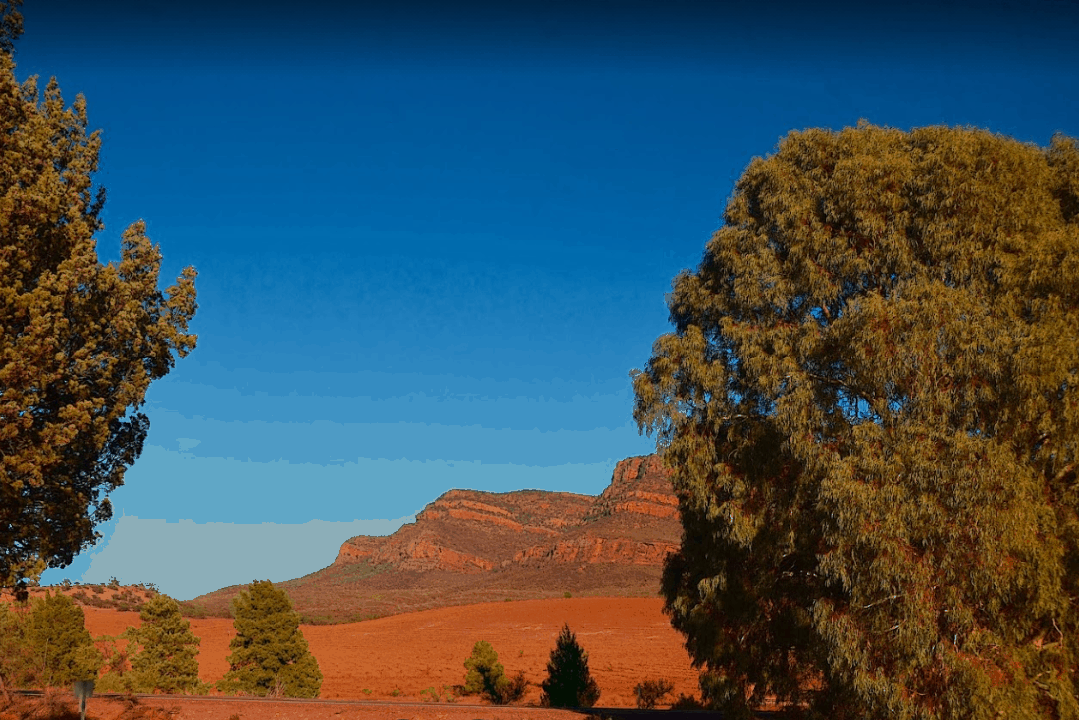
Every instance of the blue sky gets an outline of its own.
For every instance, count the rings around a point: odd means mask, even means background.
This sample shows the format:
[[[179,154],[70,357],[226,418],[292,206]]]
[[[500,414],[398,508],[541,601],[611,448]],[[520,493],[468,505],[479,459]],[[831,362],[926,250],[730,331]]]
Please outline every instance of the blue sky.
[[[115,260],[123,228],[141,217],[164,254],[164,285],[189,263],[198,268],[197,350],[148,391],[146,410],[152,422],[144,453],[112,497],[118,517],[100,528],[105,538],[68,568],[48,571],[43,580],[153,582],[180,599],[251,578],[287,579],[329,564],[342,540],[359,532],[388,533],[448,488],[602,491],[617,459],[654,449],[632,424],[629,371],[646,363],[653,340],[668,329],[664,296],[678,271],[696,265],[740,173],[753,156],[766,155],[791,128],[852,126],[860,119],[901,128],[938,123],[975,125],[1045,146],[1055,131],[1079,136],[1079,12],[1074,1],[913,3],[882,12],[851,5],[765,4],[736,11],[694,3],[394,4],[392,9],[315,0],[303,4],[194,2],[167,7],[27,0],[17,74],[56,75],[67,98],[86,95],[91,122],[105,136],[98,181],[109,190],[100,257]]]

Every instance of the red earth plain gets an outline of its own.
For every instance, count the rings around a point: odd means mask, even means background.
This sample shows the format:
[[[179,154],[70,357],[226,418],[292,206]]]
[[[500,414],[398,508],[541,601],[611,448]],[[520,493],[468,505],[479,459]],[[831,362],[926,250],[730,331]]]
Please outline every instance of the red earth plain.
[[[675,689],[665,700],[697,694],[697,675],[684,648],[682,636],[672,629],[658,598],[600,598],[592,597],[487,603],[423,611],[340,625],[305,625],[300,627],[324,675],[321,699],[395,702],[395,706],[252,701],[215,702],[196,698],[165,697],[142,700],[146,707],[170,711],[170,717],[227,720],[235,714],[242,718],[347,718],[445,720],[530,718],[537,720],[578,717],[570,712],[523,707],[462,707],[482,702],[474,697],[452,698],[452,687],[464,683],[464,662],[476,641],[486,640],[495,648],[508,676],[523,672],[530,684],[521,705],[537,705],[549,655],[564,622],[568,624],[589,656],[589,667],[601,691],[598,707],[636,707],[635,685],[647,679],[668,679]],[[199,659],[201,680],[215,683],[227,671],[228,642],[234,634],[232,620],[219,618],[191,619],[191,629],[201,640]],[[86,625],[92,636],[117,635],[129,626],[140,625],[137,612],[85,607]],[[119,700],[91,699],[87,717],[132,717]]]

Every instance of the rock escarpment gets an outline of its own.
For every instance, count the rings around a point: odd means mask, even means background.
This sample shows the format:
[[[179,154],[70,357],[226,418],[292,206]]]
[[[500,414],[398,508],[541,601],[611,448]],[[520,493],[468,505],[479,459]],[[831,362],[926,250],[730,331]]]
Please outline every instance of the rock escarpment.
[[[334,565],[363,562],[406,570],[426,571],[437,570],[471,574],[510,570],[516,566],[540,568],[548,564],[611,564],[661,566],[667,554],[677,549],[680,530],[677,499],[670,488],[669,476],[657,455],[625,459],[617,464],[610,484],[599,497],[560,492],[518,491],[503,494],[454,489],[442,495],[417,515],[416,520],[387,537],[360,536],[344,542]]]
[[[297,610],[310,622],[345,621],[418,610],[496,600],[559,597],[564,594],[604,596],[656,596],[665,557],[678,548],[682,536],[678,504],[671,487],[669,475],[656,455],[629,458],[616,464],[610,485],[599,496],[532,490],[497,493],[466,490],[449,490],[417,514],[416,520],[383,537],[357,536],[344,542],[333,565],[305,577],[277,584],[288,592]],[[243,588],[231,586],[186,603],[190,611],[227,616],[230,600]]]

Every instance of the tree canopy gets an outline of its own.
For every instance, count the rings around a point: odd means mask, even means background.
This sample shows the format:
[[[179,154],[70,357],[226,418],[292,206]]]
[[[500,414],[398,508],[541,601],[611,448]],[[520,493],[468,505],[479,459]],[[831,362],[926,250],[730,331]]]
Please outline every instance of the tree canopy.
[[[99,131],[89,132],[85,99],[81,95],[67,107],[54,77],[40,93],[36,77],[18,83],[11,48],[22,27],[15,3],[0,3],[0,586],[39,576],[44,567],[63,567],[98,538],[94,526],[112,517],[108,494],[123,483],[124,473],[140,454],[149,423],[141,408],[150,382],[167,374],[174,365],[174,354],[183,357],[195,347],[196,336],[186,331],[196,309],[195,269],[188,267],[165,293],[158,290],[161,254],[147,237],[144,222],[135,222],[123,233],[120,263],[103,265],[98,261],[94,234],[102,230],[103,188],[92,187],[101,141]]]
[[[316,659],[310,654],[307,642],[299,628],[299,615],[294,610],[287,594],[267,581],[256,581],[233,600],[232,611],[237,634],[230,642],[231,653],[227,658],[230,668],[217,687],[225,692],[241,692],[263,696],[267,695],[318,698],[323,677]]]
[[[817,718],[1076,718],[1079,575],[1079,220],[1079,152],[1073,139],[1057,135],[1047,149],[974,128],[924,127],[907,132],[863,123],[837,132],[816,129],[790,133],[767,159],[755,158],[745,170],[697,269],[680,273],[667,300],[674,331],[658,338],[644,372],[634,370],[635,418],[641,430],[655,434],[679,499],[684,533],[681,551],[669,558],[662,580],[667,609],[699,668],[704,697],[740,718],[770,695]]]

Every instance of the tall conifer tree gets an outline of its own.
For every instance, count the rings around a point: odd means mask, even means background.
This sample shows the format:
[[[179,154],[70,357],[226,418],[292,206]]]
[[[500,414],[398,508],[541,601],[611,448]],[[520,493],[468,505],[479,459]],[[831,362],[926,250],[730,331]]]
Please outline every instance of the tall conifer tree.
[[[679,498],[684,535],[681,551],[670,558],[662,580],[667,609],[701,672],[704,696],[739,718],[771,695],[818,718],[1078,718],[1076,638],[1079,634],[1079,289],[1079,155],[1074,140],[1057,135],[1046,149],[972,128],[925,127],[906,132],[860,123],[855,129],[791,132],[769,158],[753,160],[743,174],[698,268],[678,275],[668,301],[674,332],[659,337],[644,372],[634,371],[635,418],[642,429],[655,433]]]
[[[201,640],[190,631],[190,622],[182,618],[178,603],[168,596],[159,594],[144,604],[140,611],[141,627],[131,628],[124,635],[136,643],[138,649],[131,659],[131,664],[138,686],[145,691],[159,690],[167,693],[194,692],[202,689],[198,674],[199,669],[197,657]]]
[[[96,679],[102,663],[101,653],[97,650],[85,625],[84,611],[68,597],[58,592],[54,594],[47,592],[44,597],[37,598],[33,602],[25,637],[30,649],[34,672],[40,667],[40,681],[43,687],[57,687],[70,686],[73,682]]]
[[[261,696],[270,695],[318,698],[323,677],[316,659],[310,654],[307,642],[299,628],[299,615],[294,610],[288,595],[267,580],[255,582],[233,600],[232,609],[237,634],[230,642],[231,653],[227,658],[230,668],[217,687],[225,692],[242,692]]]
[[[0,446],[0,587],[35,578],[47,567],[63,567],[98,537],[93,527],[112,517],[108,494],[123,483],[125,471],[140,455],[149,419],[139,411],[150,382],[167,374],[174,365],[174,353],[183,358],[195,345],[196,337],[186,331],[196,308],[193,268],[188,267],[165,293],[158,289],[161,254],[147,237],[141,220],[123,232],[120,263],[103,265],[98,261],[94,234],[102,230],[103,188],[92,188],[101,141],[98,131],[89,132],[85,99],[81,95],[67,107],[54,77],[41,94],[35,77],[19,84],[11,51],[22,26],[16,2],[0,2]]]

